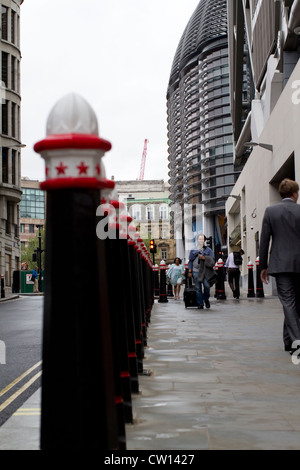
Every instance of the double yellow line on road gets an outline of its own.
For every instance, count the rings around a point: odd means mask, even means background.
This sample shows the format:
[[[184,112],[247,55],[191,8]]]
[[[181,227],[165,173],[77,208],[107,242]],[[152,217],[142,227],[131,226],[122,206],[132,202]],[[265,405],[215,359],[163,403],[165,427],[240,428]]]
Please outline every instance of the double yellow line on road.
[[[0,412],[1,412],[8,406],[17,398],[27,389],[41,376],[42,372],[43,371],[40,371],[37,373],[27,382],[19,389],[4,402],[0,405]],[[42,361],[40,361],[37,363],[21,375],[2,390],[0,392],[0,398],[22,380],[41,365]]]

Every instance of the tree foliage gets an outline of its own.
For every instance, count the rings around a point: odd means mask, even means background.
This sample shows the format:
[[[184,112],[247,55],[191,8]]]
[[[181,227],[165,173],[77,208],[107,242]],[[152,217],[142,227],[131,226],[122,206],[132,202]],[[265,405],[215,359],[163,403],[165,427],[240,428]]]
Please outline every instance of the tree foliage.
[[[21,263],[23,263],[27,262],[28,266],[28,270],[32,270],[34,267],[38,265],[38,261],[32,261],[32,256],[34,252],[39,246],[39,232],[38,230],[35,236],[35,237],[30,238],[28,244],[29,245],[25,248],[23,244],[21,247]],[[40,229],[41,239],[41,249],[44,250],[45,248],[45,229],[44,227]],[[41,259],[41,267],[43,270],[44,266],[44,261],[45,255],[43,251]]]

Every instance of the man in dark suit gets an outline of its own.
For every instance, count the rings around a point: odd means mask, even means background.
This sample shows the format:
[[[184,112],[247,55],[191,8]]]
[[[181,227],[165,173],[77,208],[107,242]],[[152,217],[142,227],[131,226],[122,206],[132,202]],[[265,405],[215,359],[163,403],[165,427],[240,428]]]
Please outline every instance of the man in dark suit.
[[[299,195],[299,186],[297,182],[285,178],[280,184],[279,191],[282,201],[276,205],[268,207],[265,212],[262,225],[259,254],[261,273],[261,279],[263,283],[268,284],[270,274],[276,278],[277,292],[284,311],[283,341],[285,350],[292,353],[300,343],[300,207],[297,203]],[[269,257],[269,245],[272,240],[271,248]]]

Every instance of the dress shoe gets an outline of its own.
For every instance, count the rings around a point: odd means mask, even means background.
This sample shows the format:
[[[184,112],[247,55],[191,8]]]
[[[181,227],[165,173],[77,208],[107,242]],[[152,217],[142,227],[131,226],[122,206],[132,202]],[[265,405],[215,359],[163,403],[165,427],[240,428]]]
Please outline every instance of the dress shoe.
[[[209,300],[205,300],[205,304],[206,308],[210,308],[210,304]]]

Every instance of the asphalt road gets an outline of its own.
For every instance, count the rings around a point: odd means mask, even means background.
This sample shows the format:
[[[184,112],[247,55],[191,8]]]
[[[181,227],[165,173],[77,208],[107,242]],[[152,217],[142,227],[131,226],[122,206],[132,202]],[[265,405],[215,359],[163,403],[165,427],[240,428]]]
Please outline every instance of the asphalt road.
[[[5,301],[0,303],[0,427],[41,385],[42,334],[43,304],[44,298],[41,296],[36,297],[21,297],[17,299]]]

